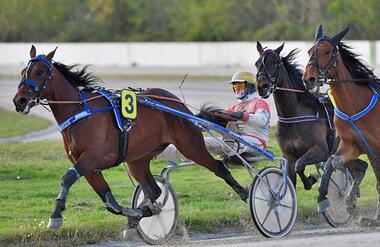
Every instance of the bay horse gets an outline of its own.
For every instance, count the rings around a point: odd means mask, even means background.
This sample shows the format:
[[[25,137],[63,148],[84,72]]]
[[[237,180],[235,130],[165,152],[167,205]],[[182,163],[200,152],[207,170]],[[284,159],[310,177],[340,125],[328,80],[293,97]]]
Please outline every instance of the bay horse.
[[[298,51],[297,49],[292,50],[287,56],[280,56],[284,43],[276,49],[264,49],[259,41],[257,43],[257,50],[260,55],[259,59],[254,63],[257,68],[257,76],[256,74],[258,92],[261,97],[267,98],[273,93],[274,100],[279,120],[277,124],[276,138],[284,157],[289,161],[289,175],[295,186],[296,182],[296,173],[301,179],[305,190],[310,190],[313,184],[317,182],[317,177],[313,175],[307,176],[304,173],[306,166],[312,164],[316,164],[326,161],[334,148],[335,134],[332,126],[329,125],[329,118],[332,118],[332,111],[328,111],[329,105],[326,109],[319,101],[317,96],[312,94],[307,91],[302,81],[302,72],[294,61]]]
[[[70,187],[83,175],[104,203],[105,208],[113,214],[126,216],[128,220],[128,226],[135,228],[142,217],[148,217],[156,212],[155,200],[160,196],[161,192],[150,171],[149,162],[170,144],[174,144],[186,158],[190,159],[211,171],[221,178],[245,201],[248,197],[248,192],[233,177],[222,161],[215,160],[206,149],[202,132],[188,120],[139,104],[137,106],[138,115],[129,131],[128,148],[122,160],[126,162],[132,175],[142,187],[147,202],[135,209],[122,207],[116,200],[102,174],[102,170],[118,165],[120,131],[115,123],[114,115],[106,98],[94,92],[92,87],[97,80],[95,76],[86,71],[87,67],[78,70],[78,65],[68,66],[53,60],[57,47],[47,55],[36,55],[36,48],[32,46],[30,52],[30,60],[27,66],[21,71],[22,79],[13,100],[17,112],[27,114],[33,106],[38,105],[42,100],[46,99],[59,126],[72,116],[78,116],[84,112],[85,107],[94,113],[73,124],[61,131],[66,153],[73,166],[63,176],[61,182],[61,189],[48,225],[49,229],[60,228],[63,224],[62,215]],[[158,88],[145,90],[142,94],[159,97],[158,101],[162,101],[171,108],[191,114],[190,110],[174,95],[167,91]]]
[[[379,97],[377,78],[373,71],[352,52],[350,47],[341,41],[350,29],[347,27],[332,37],[323,34],[323,29],[321,24],[315,34],[313,46],[308,51],[310,58],[303,76],[304,83],[310,91],[316,91],[323,84],[328,83],[336,105],[334,120],[337,132],[341,140],[338,149],[330,159],[328,166],[328,172],[324,174],[319,192],[319,196],[318,200],[320,209],[323,211],[327,209],[328,203],[326,196],[329,177],[333,168],[337,169],[350,162],[355,161],[367,165],[365,161],[359,160],[360,154],[367,154],[375,174],[377,182],[377,188],[379,199],[375,219],[363,218],[359,221],[363,225],[380,225],[380,161],[379,157],[380,151],[380,129],[378,126],[378,120],[380,116],[380,105],[376,103]],[[350,193],[354,190],[358,190],[361,180],[357,180],[357,186],[352,188]],[[360,176],[364,177],[366,171],[362,171]]]

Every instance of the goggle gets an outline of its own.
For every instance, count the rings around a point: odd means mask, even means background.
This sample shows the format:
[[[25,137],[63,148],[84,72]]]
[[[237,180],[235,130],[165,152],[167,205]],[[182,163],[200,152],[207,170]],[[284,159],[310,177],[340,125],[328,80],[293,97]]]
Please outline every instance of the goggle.
[[[246,86],[246,82],[237,82],[233,83],[233,88],[235,91],[239,91],[244,90]]]

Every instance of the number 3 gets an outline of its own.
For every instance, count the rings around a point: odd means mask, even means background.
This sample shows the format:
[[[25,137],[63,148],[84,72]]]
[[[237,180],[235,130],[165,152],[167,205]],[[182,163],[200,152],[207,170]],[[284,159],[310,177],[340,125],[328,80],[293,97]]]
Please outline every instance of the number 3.
[[[136,99],[136,95],[135,92],[128,90],[125,89],[121,91],[121,109],[122,115],[124,118],[135,119],[137,115]]]

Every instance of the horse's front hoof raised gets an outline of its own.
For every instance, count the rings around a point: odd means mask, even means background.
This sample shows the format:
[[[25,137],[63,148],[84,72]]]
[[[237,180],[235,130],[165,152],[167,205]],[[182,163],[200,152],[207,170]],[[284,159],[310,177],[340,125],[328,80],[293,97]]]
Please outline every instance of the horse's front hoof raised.
[[[55,229],[59,228],[63,226],[63,219],[61,218],[51,218],[50,217],[49,222],[47,226],[48,229]]]
[[[326,212],[327,210],[330,206],[329,200],[327,199],[324,200],[320,202],[318,202],[318,205],[317,212],[321,214]]]

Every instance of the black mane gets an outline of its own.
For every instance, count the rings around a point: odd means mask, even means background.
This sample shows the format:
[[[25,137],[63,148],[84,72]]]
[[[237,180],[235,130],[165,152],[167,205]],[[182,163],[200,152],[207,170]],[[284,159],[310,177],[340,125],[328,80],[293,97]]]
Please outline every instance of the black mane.
[[[286,69],[292,84],[292,88],[305,91],[304,93],[297,93],[298,100],[303,104],[307,106],[320,113],[321,116],[325,116],[326,114],[321,104],[319,104],[317,95],[310,93],[306,88],[304,84],[302,79],[303,75],[303,71],[299,67],[301,66],[294,61],[299,52],[299,49],[293,49],[289,54],[284,57],[280,57]]]
[[[352,48],[346,44],[342,42],[341,41],[338,45],[340,55],[346,67],[354,79],[369,79],[376,80],[377,76],[374,74],[373,69],[369,68],[359,57],[361,57],[353,52],[352,53]],[[370,83],[376,83],[374,82],[368,81],[366,82],[357,82],[355,83],[368,85]]]
[[[293,50],[289,52],[289,54],[284,57],[280,57],[287,71],[290,78],[290,80],[293,84],[294,89],[306,90],[305,85],[304,85],[302,80],[303,72],[299,67],[300,67],[300,65],[294,61],[299,52],[299,50],[297,49],[293,49]]]
[[[77,64],[69,66],[58,62],[54,62],[54,66],[58,69],[71,84],[73,86],[78,89],[80,87],[85,87],[87,88],[95,86],[96,83],[100,81],[96,76],[89,72],[87,72],[89,65],[84,66],[82,69],[78,69],[79,65]]]

